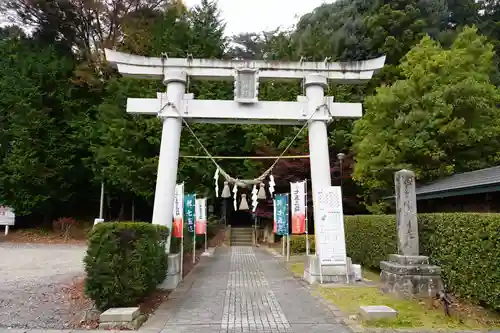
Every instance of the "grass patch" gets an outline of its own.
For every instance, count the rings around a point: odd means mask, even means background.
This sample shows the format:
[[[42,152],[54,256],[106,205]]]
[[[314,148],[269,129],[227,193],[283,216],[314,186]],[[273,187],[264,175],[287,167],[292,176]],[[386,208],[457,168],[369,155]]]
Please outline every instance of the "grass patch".
[[[380,280],[380,272],[375,271],[368,268],[364,268],[363,266],[363,278],[374,282],[379,282]]]
[[[295,274],[299,276],[303,276],[304,272],[304,263],[293,263],[289,265],[291,271]]]
[[[401,300],[388,295],[384,295],[375,287],[323,287],[319,286],[318,291],[322,297],[330,301],[345,313],[349,315],[358,313],[359,306],[368,305],[386,305],[398,311],[398,317],[394,320],[387,320],[365,321],[364,326],[390,328],[418,328],[441,329],[482,329],[490,327],[480,318],[468,318],[460,316],[456,317],[446,317],[441,308],[435,308],[429,301],[429,304],[415,300]]]
[[[443,311],[439,304],[430,301],[406,300],[398,299],[389,295],[385,295],[380,292],[377,287],[363,286],[329,287],[318,286],[316,290],[320,296],[329,301],[340,309],[344,314],[349,315],[358,314],[359,306],[368,305],[386,305],[398,311],[398,319],[391,320],[364,321],[363,325],[369,327],[392,328],[415,328],[438,329],[473,330],[480,329],[490,329],[494,326],[500,326],[500,317],[484,310],[475,311],[478,310],[471,306],[461,306],[458,310],[454,312],[452,317],[445,316]],[[368,269],[363,269],[363,277],[377,283],[380,280],[379,273]],[[303,275],[304,267],[304,263],[292,263],[287,266],[293,273],[299,276]]]

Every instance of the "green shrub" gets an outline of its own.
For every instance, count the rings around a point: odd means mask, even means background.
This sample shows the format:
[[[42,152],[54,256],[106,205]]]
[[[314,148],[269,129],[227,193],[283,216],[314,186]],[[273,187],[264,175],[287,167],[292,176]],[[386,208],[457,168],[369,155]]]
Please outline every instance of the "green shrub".
[[[97,307],[102,310],[112,307],[118,307],[135,306],[165,279],[167,270],[167,255],[165,249],[165,243],[169,232],[167,227],[138,222],[110,222],[96,225],[90,234],[88,249],[84,261],[86,274],[85,291],[86,295],[92,299]]]
[[[459,296],[500,311],[500,214],[454,213],[441,213],[439,214],[418,214],[419,228],[420,254],[429,256],[432,263],[439,265],[442,269],[442,278],[447,287]],[[345,216],[345,224],[346,242],[348,255],[356,262],[372,268],[379,268],[380,261],[386,260],[389,254],[397,252],[397,244],[395,216],[368,216]]]
[[[306,252],[306,242],[305,235],[292,235],[290,238],[290,250],[291,254],[305,254]],[[314,253],[315,247],[315,240],[314,235],[308,235],[309,241],[310,253]]]
[[[447,286],[458,295],[494,309],[500,311],[500,214],[459,213],[419,214],[419,232],[420,250],[422,254],[428,255],[434,264],[441,266],[443,279]]]
[[[369,268],[379,269],[380,265],[380,261],[387,259],[388,254],[397,253],[397,238],[395,216],[381,215],[367,215],[365,216],[345,216],[344,225],[346,241],[347,251],[353,262],[360,263]]]

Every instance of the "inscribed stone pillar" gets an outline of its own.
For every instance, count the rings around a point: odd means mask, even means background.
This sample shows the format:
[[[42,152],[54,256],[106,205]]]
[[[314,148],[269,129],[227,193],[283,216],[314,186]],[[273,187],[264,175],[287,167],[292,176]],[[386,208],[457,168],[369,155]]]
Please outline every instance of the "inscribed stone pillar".
[[[381,289],[384,293],[390,293],[404,298],[423,297],[434,297],[438,291],[442,290],[441,271],[440,267],[429,264],[429,257],[419,255],[419,247],[417,213],[415,183],[415,175],[412,171],[406,170],[402,170],[395,173],[396,211],[398,248],[398,254],[390,254],[388,260],[380,262],[381,273],[380,277]]]
[[[402,170],[395,173],[396,212],[398,247],[398,253],[405,256],[419,256],[419,251],[418,224],[417,217],[416,195],[415,186],[415,176],[414,172],[407,170]]]

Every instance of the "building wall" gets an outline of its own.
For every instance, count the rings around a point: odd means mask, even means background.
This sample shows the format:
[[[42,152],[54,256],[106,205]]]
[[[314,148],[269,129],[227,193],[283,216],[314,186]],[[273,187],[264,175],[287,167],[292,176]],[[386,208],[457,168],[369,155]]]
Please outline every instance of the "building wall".
[[[493,192],[491,193],[486,193],[466,195],[456,196],[452,197],[418,200],[417,207],[419,213],[455,212],[480,212],[485,213],[489,212],[494,213],[500,213],[500,192]]]

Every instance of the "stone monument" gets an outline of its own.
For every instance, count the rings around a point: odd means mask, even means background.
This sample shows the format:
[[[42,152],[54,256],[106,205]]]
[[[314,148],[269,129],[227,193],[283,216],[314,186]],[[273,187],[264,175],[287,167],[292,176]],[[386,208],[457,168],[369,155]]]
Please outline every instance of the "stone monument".
[[[380,262],[381,274],[382,291],[386,293],[391,293],[404,298],[410,298],[414,296],[421,297],[433,297],[442,289],[441,270],[439,266],[429,265],[429,257],[419,255],[418,221],[417,216],[417,210],[415,186],[415,175],[412,171],[406,170],[402,170],[395,173],[395,190],[398,254],[391,254],[388,261],[384,261]]]

